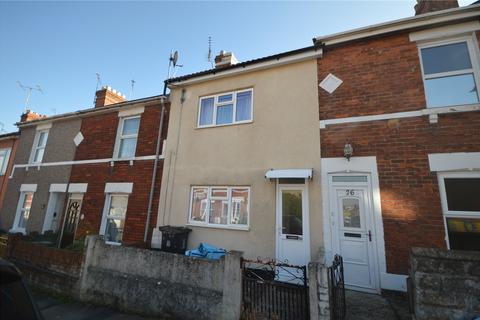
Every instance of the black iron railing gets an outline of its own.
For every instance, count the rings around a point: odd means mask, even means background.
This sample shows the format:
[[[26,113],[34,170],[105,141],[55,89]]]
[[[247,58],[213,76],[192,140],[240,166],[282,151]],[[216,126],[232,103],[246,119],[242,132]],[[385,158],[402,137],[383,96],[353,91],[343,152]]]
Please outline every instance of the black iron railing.
[[[293,319],[309,319],[308,285],[306,274],[306,266],[297,266],[271,260],[259,260],[242,260],[242,294],[243,302],[242,319],[282,319],[286,320]]]
[[[328,269],[330,297],[330,314],[332,320],[341,320],[345,319],[346,315],[345,283],[344,281],[343,258],[339,255],[335,255],[332,265]]]

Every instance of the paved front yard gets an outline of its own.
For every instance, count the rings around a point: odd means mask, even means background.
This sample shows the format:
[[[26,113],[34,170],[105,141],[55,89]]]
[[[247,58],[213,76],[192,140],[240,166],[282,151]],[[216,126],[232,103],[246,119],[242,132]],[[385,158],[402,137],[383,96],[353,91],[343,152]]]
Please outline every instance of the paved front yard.
[[[109,308],[84,304],[77,302],[60,299],[56,299],[48,296],[42,293],[34,293],[34,296],[41,311],[45,319],[46,320],[81,320],[85,319],[94,320],[152,320],[155,318],[147,318],[135,315],[123,314]]]
[[[349,290],[346,290],[347,316],[346,320],[411,320],[408,307],[408,302],[406,295],[390,292],[384,294],[383,296],[358,292]]]

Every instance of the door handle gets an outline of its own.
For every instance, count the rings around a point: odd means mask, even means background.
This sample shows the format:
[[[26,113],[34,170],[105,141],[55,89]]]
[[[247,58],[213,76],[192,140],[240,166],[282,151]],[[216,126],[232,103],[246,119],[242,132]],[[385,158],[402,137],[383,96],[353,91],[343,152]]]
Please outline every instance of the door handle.
[[[370,243],[372,241],[371,230],[369,230],[367,235],[368,235]]]

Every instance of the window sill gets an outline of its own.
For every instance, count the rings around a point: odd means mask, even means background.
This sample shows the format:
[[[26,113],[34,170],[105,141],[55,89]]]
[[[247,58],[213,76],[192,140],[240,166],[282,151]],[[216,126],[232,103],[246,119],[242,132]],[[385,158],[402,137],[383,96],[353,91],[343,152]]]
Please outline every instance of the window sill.
[[[105,241],[105,244],[110,245],[117,246],[121,246],[121,243],[115,242]]]
[[[112,158],[112,160],[110,161],[115,162],[119,162],[126,161],[124,162],[133,161],[135,160],[135,157],[131,157],[127,158]]]
[[[253,120],[247,120],[249,121],[244,121],[231,123],[227,124],[215,125],[196,126],[195,129],[205,129],[210,128],[225,127],[238,125],[249,124],[253,123]]]
[[[21,234],[26,235],[26,229],[24,228],[13,228],[9,230],[9,233],[23,233]]]
[[[209,224],[195,223],[189,222],[191,223],[187,223],[187,226],[195,227],[199,227],[217,229],[229,230],[240,231],[250,231],[250,227],[248,226],[242,226],[222,225],[217,225]]]

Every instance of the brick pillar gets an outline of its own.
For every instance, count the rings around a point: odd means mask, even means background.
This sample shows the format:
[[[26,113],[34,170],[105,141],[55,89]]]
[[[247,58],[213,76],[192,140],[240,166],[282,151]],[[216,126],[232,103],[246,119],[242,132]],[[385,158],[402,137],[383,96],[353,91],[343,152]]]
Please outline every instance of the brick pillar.
[[[96,92],[95,107],[101,107],[109,105],[126,101],[125,95],[124,95],[120,92],[115,90],[108,86],[104,86],[104,87]]]

